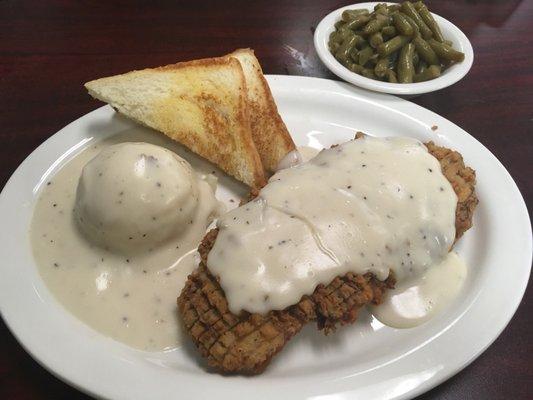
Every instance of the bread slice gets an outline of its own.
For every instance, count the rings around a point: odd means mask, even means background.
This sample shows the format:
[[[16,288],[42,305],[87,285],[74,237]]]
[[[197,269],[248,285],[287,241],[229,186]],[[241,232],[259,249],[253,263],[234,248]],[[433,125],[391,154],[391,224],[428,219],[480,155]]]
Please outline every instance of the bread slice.
[[[253,139],[262,161],[264,169],[269,172],[274,172],[281,159],[289,152],[295,149],[295,145],[282,119],[279,114],[271,92],[267,82],[263,75],[259,62],[251,49],[239,49],[228,56],[238,59],[242,66],[245,75]]]
[[[261,188],[266,182],[264,172],[259,154],[253,142],[247,99],[246,83],[241,64],[236,59],[229,57],[221,57],[179,63],[162,67],[146,69],[94,80],[84,84],[91,96],[107,103],[126,116],[144,125],[159,131],[186,146],[194,152],[214,163],[226,172],[253,188]]]

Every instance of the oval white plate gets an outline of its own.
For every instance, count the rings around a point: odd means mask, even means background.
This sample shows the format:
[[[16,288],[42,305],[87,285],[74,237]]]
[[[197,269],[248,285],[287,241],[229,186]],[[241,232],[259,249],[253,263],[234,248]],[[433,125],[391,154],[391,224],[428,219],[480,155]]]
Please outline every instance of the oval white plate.
[[[455,83],[464,77],[471,68],[474,57],[472,45],[463,32],[451,22],[433,13],[432,14],[441,28],[444,37],[453,42],[453,47],[465,53],[464,61],[453,65],[444,71],[440,77],[429,81],[409,84],[403,84],[384,82],[367,78],[350,71],[336,60],[329,50],[328,43],[330,34],[335,30],[334,25],[341,17],[343,11],[347,9],[361,9],[366,8],[371,11],[380,2],[366,2],[342,7],[328,14],[318,25],[314,34],[314,45],[320,59],[335,75],[357,86],[374,91],[407,96],[431,92],[445,88]]]
[[[229,398],[325,398],[336,393],[343,398],[396,399],[412,397],[440,383],[467,365],[496,338],[511,318],[521,299],[527,283],[531,264],[531,228],[525,204],[513,180],[494,156],[476,140],[454,124],[423,108],[396,97],[363,91],[343,83],[311,78],[278,76],[268,76],[269,81],[281,113],[297,144],[326,147],[352,138],[357,129],[376,136],[407,135],[460,150],[468,164],[477,170],[479,205],[476,211],[473,228],[460,241],[457,250],[469,265],[469,275],[465,289],[455,303],[442,314],[422,326],[407,331],[385,327],[364,312],[355,325],[342,328],[336,334],[325,337],[310,326],[288,344],[263,375],[255,377],[226,377],[204,371],[195,352],[189,342],[182,348],[166,353],[151,353],[135,350],[98,334],[70,315],[56,302],[41,280],[31,255],[27,232],[40,184],[67,158],[91,141],[121,132],[143,129],[116,115],[110,107],[99,108],[68,125],[45,142],[26,159],[12,176],[0,196],[0,260],[0,304],[3,317],[20,342],[35,359],[63,380],[90,394],[112,399]]]

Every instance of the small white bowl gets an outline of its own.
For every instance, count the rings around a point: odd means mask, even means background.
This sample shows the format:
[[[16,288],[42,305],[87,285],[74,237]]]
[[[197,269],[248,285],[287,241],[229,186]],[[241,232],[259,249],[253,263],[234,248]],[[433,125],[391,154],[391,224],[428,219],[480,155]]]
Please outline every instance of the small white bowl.
[[[452,41],[455,49],[462,51],[465,55],[464,61],[455,64],[443,71],[442,75],[435,79],[423,82],[406,84],[384,82],[364,77],[351,71],[338,62],[330,52],[328,46],[329,36],[335,30],[334,25],[340,19],[343,11],[349,9],[360,9],[365,8],[372,11],[379,2],[368,2],[345,6],[330,13],[318,24],[314,34],[314,44],[319,57],[322,61],[334,74],[348,82],[366,89],[379,92],[408,96],[436,91],[452,85],[464,77],[471,68],[474,58],[472,45],[463,32],[452,23],[436,14],[432,14],[440,27],[445,38]]]

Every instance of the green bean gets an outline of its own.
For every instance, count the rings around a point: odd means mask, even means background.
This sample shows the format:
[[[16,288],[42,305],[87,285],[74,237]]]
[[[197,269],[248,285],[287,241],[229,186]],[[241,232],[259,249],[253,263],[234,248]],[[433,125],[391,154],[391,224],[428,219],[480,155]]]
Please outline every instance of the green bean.
[[[346,10],[342,13],[341,17],[343,21],[348,22],[354,19],[356,16],[361,15],[367,15],[369,14],[368,10],[364,9],[354,9],[352,10]]]
[[[340,44],[336,42],[331,42],[330,40],[328,47],[329,45],[329,49],[332,53],[336,53],[336,52],[340,46]]]
[[[432,65],[420,73],[414,75],[413,80],[415,82],[421,82],[429,80],[434,79],[440,76],[441,72],[441,67],[436,65]]]
[[[357,46],[354,46],[351,50],[349,55],[351,59],[354,63],[358,63],[358,51]]]
[[[422,19],[416,10],[411,2],[407,1],[401,4],[401,8],[403,13],[410,17],[416,24],[419,28],[422,35],[425,39],[432,38],[432,32]]]
[[[367,47],[359,51],[358,56],[359,57],[358,64],[362,66],[364,66],[370,59],[374,53],[371,47]]]
[[[453,42],[450,40],[444,40],[443,44],[444,43],[448,45],[448,46],[453,47]]]
[[[380,78],[385,78],[386,74],[389,69],[389,61],[388,57],[384,57],[386,58],[380,58],[377,62],[375,67],[374,68],[374,72],[376,76]]]
[[[341,20],[337,21],[334,25],[335,29],[339,29],[345,25],[345,21]]]
[[[375,79],[376,77],[374,73],[373,69],[364,68],[360,73],[363,76],[370,79]]]
[[[444,42],[444,38],[442,34],[441,30],[439,26],[426,6],[423,3],[418,10],[418,12],[421,18],[431,31],[435,40],[440,42]]]
[[[396,31],[395,27],[390,25],[391,26],[386,26],[383,28],[382,28],[381,32],[383,36],[386,36],[390,38],[394,36],[396,36]]]
[[[412,42],[415,46],[417,52],[419,53],[420,57],[430,65],[440,65],[437,55],[430,45],[423,38],[419,37],[415,37]]]
[[[397,76],[394,70],[390,69],[387,72],[387,78],[390,83],[398,83]]]
[[[339,43],[339,45],[342,41],[342,38],[339,37],[338,32],[339,31],[335,31],[331,33],[329,37],[329,41],[330,43],[332,42]]]
[[[413,29],[409,22],[404,16],[402,13],[396,13],[392,15],[393,22],[396,29],[401,35],[410,36],[412,36],[414,33]]]
[[[378,14],[375,19],[370,20],[364,27],[362,31],[363,34],[368,35],[378,32],[385,26],[389,25],[390,23],[390,17]]]
[[[339,47],[335,54],[335,58],[341,62],[342,63],[348,62],[348,58],[350,54],[350,52],[355,46],[356,40],[357,40],[355,35],[354,35],[343,41],[343,42]]]
[[[431,47],[439,58],[439,59],[444,60],[459,62],[463,61],[465,56],[462,52],[458,51],[447,45],[443,43],[439,42],[434,39],[430,39],[428,42]]]
[[[385,57],[402,48],[405,44],[409,42],[410,38],[406,36],[399,35],[382,44],[378,46],[377,50],[380,57]]]
[[[422,1],[418,1],[414,3],[413,4],[413,5],[418,12],[420,8],[420,7],[424,5]]]
[[[337,31],[337,35],[338,41],[342,42],[343,41],[350,37],[355,36],[355,33],[349,29],[345,29],[344,27]]]
[[[348,29],[355,30],[363,26],[369,22],[370,18],[368,15],[361,14],[356,16],[350,21],[345,24],[344,27]]]
[[[418,64],[415,69],[415,74],[419,74],[423,72],[427,69],[428,65],[427,64],[424,60],[420,60]]]
[[[384,42],[383,36],[382,36],[381,32],[377,32],[373,34],[372,34],[369,39],[369,44],[370,42],[371,47],[376,48],[381,44]]]
[[[413,36],[420,36],[420,30],[418,26],[412,18],[411,18],[407,15],[401,12],[402,16],[407,20],[413,29],[414,33],[413,32]]]
[[[391,4],[393,5],[388,5],[387,7],[389,11],[389,15],[400,10],[401,7],[400,4]]]
[[[385,3],[379,3],[375,6],[374,7],[374,11],[377,12],[380,10],[384,9],[387,10],[387,14],[388,13],[387,4]]]
[[[354,72],[358,74],[360,74],[364,68],[356,63],[354,63],[350,65],[349,68],[352,72]]]
[[[408,43],[403,46],[399,56],[398,65],[398,81],[401,83],[412,83],[414,74],[413,55],[415,48],[412,43]]]

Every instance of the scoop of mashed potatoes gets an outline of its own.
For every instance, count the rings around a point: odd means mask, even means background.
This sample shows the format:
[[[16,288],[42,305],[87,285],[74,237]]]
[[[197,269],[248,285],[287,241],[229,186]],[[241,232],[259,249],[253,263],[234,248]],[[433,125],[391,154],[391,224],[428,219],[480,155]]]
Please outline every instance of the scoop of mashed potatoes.
[[[189,163],[174,153],[161,147],[145,143],[121,143],[106,148],[88,163],[83,169],[78,185],[74,214],[79,227],[89,240],[103,247],[126,254],[151,248],[179,234],[192,224],[199,199],[199,194],[196,176]]]

